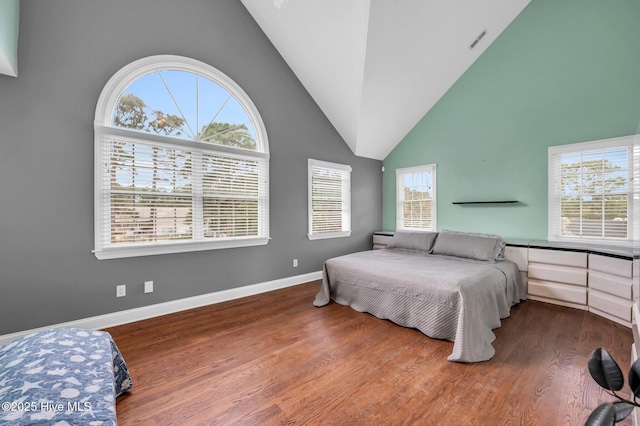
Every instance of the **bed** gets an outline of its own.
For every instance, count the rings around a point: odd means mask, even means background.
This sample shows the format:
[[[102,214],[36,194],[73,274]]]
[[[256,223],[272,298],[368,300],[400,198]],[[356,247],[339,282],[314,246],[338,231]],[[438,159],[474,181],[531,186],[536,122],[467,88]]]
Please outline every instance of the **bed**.
[[[117,425],[115,408],[116,398],[131,388],[132,384],[127,367],[115,343],[109,334],[105,332],[71,328],[60,328],[47,330],[25,336],[0,347],[0,425]]]
[[[402,326],[415,328],[430,337],[454,342],[453,349],[447,360],[461,362],[476,362],[489,360],[496,352],[491,343],[496,339],[492,330],[501,326],[501,320],[509,316],[511,306],[526,298],[517,265],[504,258],[505,242],[501,237],[494,235],[444,231],[439,233],[431,232],[396,232],[388,248],[355,253],[329,259],[324,263],[322,284],[313,304],[319,308],[333,300],[361,312],[368,312],[381,319],[387,319]]]

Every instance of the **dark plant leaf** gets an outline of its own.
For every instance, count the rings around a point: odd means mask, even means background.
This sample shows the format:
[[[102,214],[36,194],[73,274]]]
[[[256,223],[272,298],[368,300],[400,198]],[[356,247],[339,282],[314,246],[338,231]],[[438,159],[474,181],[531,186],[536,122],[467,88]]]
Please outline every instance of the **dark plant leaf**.
[[[585,426],[613,426],[615,422],[616,414],[616,409],[612,403],[604,403],[597,407],[591,414],[586,421]]]
[[[624,402],[617,402],[613,404],[615,408],[615,422],[618,422],[623,420],[634,410],[635,406],[631,404]]]
[[[635,397],[640,397],[640,359],[637,359],[632,365],[630,369],[628,377],[629,385]]]
[[[615,361],[604,348],[598,348],[593,351],[591,358],[588,362],[589,371],[593,379],[602,387],[608,390],[617,391],[621,389],[624,385],[624,377],[619,367]]]

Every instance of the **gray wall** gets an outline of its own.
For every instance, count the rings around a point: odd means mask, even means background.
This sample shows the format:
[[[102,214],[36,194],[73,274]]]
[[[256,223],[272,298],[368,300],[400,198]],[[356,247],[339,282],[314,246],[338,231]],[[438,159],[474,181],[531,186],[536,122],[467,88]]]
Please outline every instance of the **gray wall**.
[[[22,0],[19,45],[20,77],[0,76],[0,335],[113,312],[318,271],[327,257],[370,248],[372,233],[382,225],[381,162],[354,156],[238,0],[211,1],[197,0]],[[270,145],[271,240],[267,246],[98,261],[93,254],[93,117],[98,96],[108,79],[123,66],[139,58],[159,54],[173,54],[191,57],[216,67],[236,81],[257,105],[267,128]],[[353,168],[352,179],[353,234],[348,238],[312,241],[307,240],[307,158],[350,164]],[[115,284],[127,284],[128,297],[115,299]],[[154,280],[155,292],[144,296],[142,289],[145,280]],[[292,268],[292,258],[299,258],[299,268]]]

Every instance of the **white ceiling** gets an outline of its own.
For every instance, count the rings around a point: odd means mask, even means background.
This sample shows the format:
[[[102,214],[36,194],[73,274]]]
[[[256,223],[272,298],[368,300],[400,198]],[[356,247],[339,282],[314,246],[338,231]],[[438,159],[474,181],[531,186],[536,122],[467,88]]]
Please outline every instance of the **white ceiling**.
[[[529,0],[241,0],[247,9],[333,125],[356,155],[383,160],[453,84],[526,6]],[[484,30],[486,34],[472,50],[469,46]]]

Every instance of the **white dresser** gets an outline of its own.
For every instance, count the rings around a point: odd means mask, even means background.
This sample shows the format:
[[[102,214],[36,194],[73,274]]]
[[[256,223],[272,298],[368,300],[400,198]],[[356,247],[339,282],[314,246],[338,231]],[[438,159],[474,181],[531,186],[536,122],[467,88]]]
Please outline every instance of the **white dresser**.
[[[631,249],[616,249],[596,247],[583,247],[570,250],[550,247],[529,247],[528,286],[529,299],[547,302],[589,311],[631,328],[633,302],[638,296],[638,264]]]
[[[386,247],[392,239],[394,232],[392,231],[376,231],[373,236],[373,249],[380,249]]]
[[[631,326],[632,316],[632,309],[634,297],[633,286],[633,260],[604,256],[592,253],[589,256],[589,310],[610,319]]]
[[[587,263],[588,257],[587,253],[581,252],[550,250],[538,248],[529,248],[528,283],[528,294],[530,299],[552,303],[581,309],[585,309],[587,302]]]

